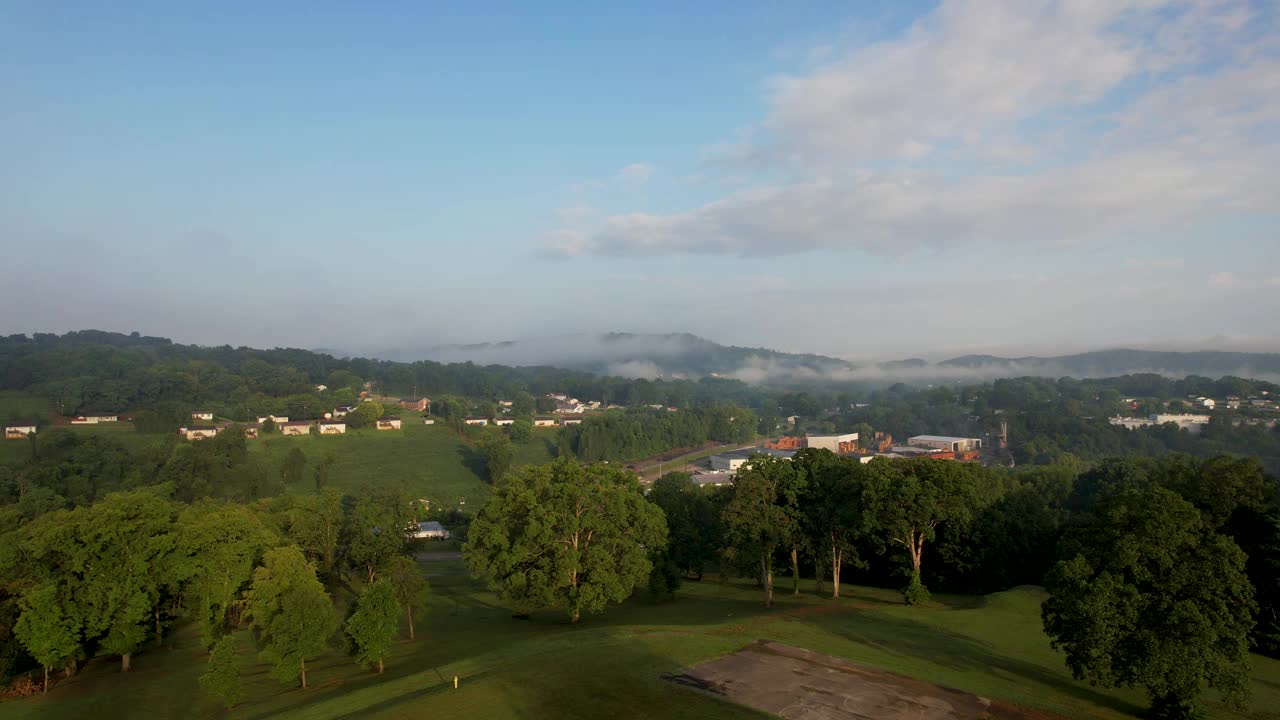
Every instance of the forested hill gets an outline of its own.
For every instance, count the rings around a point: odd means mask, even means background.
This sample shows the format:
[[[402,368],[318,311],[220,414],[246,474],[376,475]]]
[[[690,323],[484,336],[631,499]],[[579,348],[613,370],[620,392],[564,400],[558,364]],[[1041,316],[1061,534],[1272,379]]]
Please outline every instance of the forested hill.
[[[446,393],[495,400],[527,392],[536,396],[559,391],[582,399],[623,404],[659,404],[683,406],[743,402],[752,392],[746,384],[732,380],[707,378],[699,381],[654,381],[611,377],[551,367],[510,367],[426,361],[407,363],[361,358],[342,358],[301,349],[255,349],[246,347],[181,345],[164,338],[90,330],[64,334],[11,335],[0,339],[0,389],[28,392],[48,398],[63,415],[97,412],[122,412],[174,403],[189,406],[204,404],[233,405],[251,412],[285,410],[293,416],[319,412],[323,404],[316,394],[316,385],[328,386],[331,405],[336,394],[360,392],[368,381],[380,393],[406,396],[412,392],[429,397]]]
[[[496,363],[506,365],[548,365],[607,375],[655,378],[725,376],[755,382],[770,380],[791,380],[797,377],[826,377],[852,371],[855,367],[845,360],[819,355],[782,352],[771,349],[723,345],[689,333],[647,334],[614,332],[601,334],[577,334],[478,344],[402,347],[374,353],[377,357],[405,361],[428,359],[445,362]]]
[[[375,353],[378,357],[404,361],[427,359],[443,362],[473,362],[485,364],[553,366],[605,375],[654,378],[724,377],[773,386],[810,386],[829,383],[858,383],[881,385],[903,382],[923,384],[959,380],[979,380],[1023,376],[1095,378],[1145,373],[1182,377],[1194,375],[1211,377],[1234,376],[1272,380],[1280,377],[1280,354],[1206,351],[1180,352],[1117,349],[1058,356],[1001,357],[990,355],[968,355],[932,363],[919,358],[859,364],[828,356],[782,352],[765,348],[727,346],[690,334],[651,334],[611,333],[552,336],[525,340],[461,345],[403,347]]]
[[[971,355],[949,359],[938,363],[940,367],[971,370],[977,373],[997,375],[1039,375],[1085,377],[1106,377],[1142,373],[1155,373],[1174,376],[1196,375],[1210,377],[1230,376],[1272,379],[1280,376],[1280,353],[1258,353],[1211,351],[1180,352],[1125,349],[1114,349],[1069,355],[1046,357],[1033,356],[1012,358],[983,355]]]

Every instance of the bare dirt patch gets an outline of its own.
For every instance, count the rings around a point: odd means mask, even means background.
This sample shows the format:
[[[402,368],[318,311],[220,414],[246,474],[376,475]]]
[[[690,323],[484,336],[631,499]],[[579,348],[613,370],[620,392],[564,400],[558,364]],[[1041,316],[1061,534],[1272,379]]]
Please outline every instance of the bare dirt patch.
[[[668,680],[791,720],[1052,720],[1060,716],[1021,708],[960,691],[780,643],[760,640],[734,653],[691,668],[679,675],[667,676]]]

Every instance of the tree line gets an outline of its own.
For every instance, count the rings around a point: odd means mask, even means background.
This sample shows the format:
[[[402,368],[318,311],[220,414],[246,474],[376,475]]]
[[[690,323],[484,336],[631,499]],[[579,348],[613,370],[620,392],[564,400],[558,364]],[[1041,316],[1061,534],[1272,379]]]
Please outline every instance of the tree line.
[[[232,706],[241,698],[232,631],[247,627],[276,678],[306,686],[306,663],[337,643],[338,629],[356,664],[382,671],[387,650],[406,617],[409,640],[414,638],[414,613],[424,609],[427,584],[412,557],[412,523],[419,511],[402,487],[369,487],[356,496],[344,496],[327,487],[315,495],[284,496],[246,503],[204,499],[188,503],[175,499],[173,483],[164,483],[108,494],[92,503],[26,516],[18,505],[0,505],[0,628],[12,631],[0,633],[0,678],[34,665],[42,670],[45,690],[56,670],[71,676],[85,660],[98,656],[119,656],[122,671],[129,671],[134,654],[162,643],[176,623],[192,623],[210,654],[209,669],[200,684]],[[341,620],[330,591],[352,585],[360,588]]]
[[[1019,471],[927,459],[860,461],[809,448],[788,461],[758,454],[738,473],[731,486],[700,488],[686,475],[674,472],[657,480],[644,498],[634,475],[605,465],[584,466],[562,458],[549,466],[524,468],[503,477],[471,526],[464,554],[474,575],[486,581],[517,616],[558,607],[574,622],[647,586],[655,597],[671,597],[682,581],[701,578],[707,569],[756,579],[766,605],[775,604],[775,574],[789,574],[792,594],[799,594],[802,575],[811,575],[836,598],[850,571],[862,582],[900,585],[906,604],[927,603],[930,588],[985,593],[1022,585],[1044,585],[1050,594],[1043,607],[1044,629],[1076,677],[1111,686],[1144,687],[1159,717],[1191,717],[1205,688],[1219,689],[1229,701],[1245,701],[1249,648],[1280,657],[1280,491],[1255,460],[1222,456],[1213,458],[1111,459],[1093,466],[1059,465]]]

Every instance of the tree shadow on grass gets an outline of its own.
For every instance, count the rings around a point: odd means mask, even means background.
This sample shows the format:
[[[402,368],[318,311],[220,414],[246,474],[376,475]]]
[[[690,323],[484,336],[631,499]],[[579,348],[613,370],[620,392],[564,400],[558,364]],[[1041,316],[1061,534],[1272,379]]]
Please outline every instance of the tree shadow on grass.
[[[1146,709],[1129,701],[1103,693],[1032,663],[997,653],[993,648],[970,637],[949,630],[899,617],[877,615],[873,622],[863,623],[854,628],[838,623],[821,623],[824,628],[850,641],[872,647],[889,654],[919,658],[954,670],[994,670],[1045,686],[1094,704],[1132,715],[1141,715]]]
[[[483,456],[473,446],[463,443],[458,446],[457,451],[461,462],[464,467],[475,475],[477,479],[483,482],[487,482],[487,473]]]

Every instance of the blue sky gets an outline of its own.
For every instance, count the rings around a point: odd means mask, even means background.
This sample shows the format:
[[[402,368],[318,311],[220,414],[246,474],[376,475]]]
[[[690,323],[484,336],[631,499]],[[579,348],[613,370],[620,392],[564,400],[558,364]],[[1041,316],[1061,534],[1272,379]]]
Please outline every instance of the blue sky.
[[[0,277],[10,301],[0,331],[23,332],[99,327],[215,344],[326,346],[357,350],[601,331],[694,332],[722,342],[868,358],[978,351],[1047,352],[1119,345],[1280,349],[1280,328],[1272,309],[1280,298],[1280,52],[1274,3],[1227,0],[1120,0],[1104,3],[967,0],[941,3],[653,3],[618,8],[599,3],[500,3],[441,8],[422,3],[0,3],[0,237],[6,247]]]

